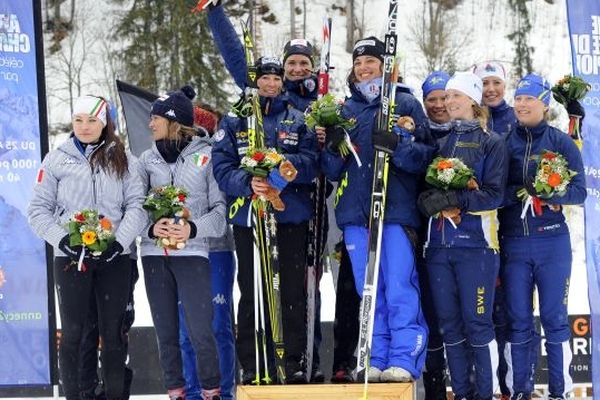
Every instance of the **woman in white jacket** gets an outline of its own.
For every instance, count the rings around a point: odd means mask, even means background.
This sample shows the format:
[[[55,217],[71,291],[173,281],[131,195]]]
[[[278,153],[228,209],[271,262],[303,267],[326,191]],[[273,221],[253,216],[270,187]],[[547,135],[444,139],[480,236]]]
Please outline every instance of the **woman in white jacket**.
[[[62,327],[62,333],[59,354],[59,369],[63,390],[67,399],[79,399],[79,350],[90,302],[90,296],[95,296],[98,309],[98,317],[102,347],[103,378],[108,399],[120,399],[123,395],[124,371],[126,352],[125,338],[121,330],[130,291],[131,271],[128,254],[131,244],[146,224],[147,217],[142,205],[145,194],[136,160],[126,152],[122,143],[116,135],[107,109],[109,105],[102,97],[84,96],[75,101],[72,119],[73,133],[66,142],[46,155],[40,169],[28,212],[29,223],[35,233],[54,247],[54,274]],[[77,268],[83,250],[82,246],[71,246],[66,225],[73,215],[84,209],[93,209],[111,221],[116,239],[99,257],[85,251],[81,271]]]

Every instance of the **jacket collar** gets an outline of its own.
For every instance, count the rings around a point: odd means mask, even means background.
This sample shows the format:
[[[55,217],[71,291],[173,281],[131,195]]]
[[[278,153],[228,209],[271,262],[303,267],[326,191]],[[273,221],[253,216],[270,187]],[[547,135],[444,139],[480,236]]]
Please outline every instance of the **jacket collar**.
[[[496,115],[501,114],[511,109],[511,106],[507,104],[505,100],[503,99],[497,106],[489,107],[490,111],[492,115]]]
[[[519,135],[524,136],[528,133],[532,135],[533,137],[537,137],[541,136],[545,132],[548,127],[547,121],[543,120],[540,123],[534,127],[528,127],[524,126],[519,123],[517,126],[516,130]]]

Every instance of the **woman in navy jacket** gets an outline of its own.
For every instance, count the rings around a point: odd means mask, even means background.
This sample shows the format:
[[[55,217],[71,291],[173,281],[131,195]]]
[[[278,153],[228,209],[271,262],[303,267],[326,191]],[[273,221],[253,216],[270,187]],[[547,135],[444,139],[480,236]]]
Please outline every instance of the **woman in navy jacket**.
[[[498,361],[492,314],[494,291],[499,265],[496,210],[502,203],[507,171],[505,143],[500,136],[487,130],[487,111],[480,106],[482,95],[482,80],[471,72],[458,72],[447,82],[445,103],[452,122],[452,127],[446,141],[439,151],[439,155],[446,158],[458,158],[474,171],[478,189],[445,190],[432,189],[423,193],[419,198],[419,207],[430,218],[425,253],[433,298],[443,336],[455,399],[492,399],[497,383],[496,373]],[[459,212],[460,221],[452,223],[437,213],[451,209]],[[477,393],[473,393],[470,371],[473,362],[475,367],[475,389]]]
[[[504,208],[500,214],[503,270],[502,281],[510,295],[506,297],[509,328],[509,339],[505,351],[508,367],[507,382],[513,398],[529,398],[531,391],[529,382],[531,360],[528,349],[534,333],[532,305],[534,285],[538,291],[541,322],[545,333],[549,372],[549,398],[562,399],[572,388],[572,380],[568,371],[572,356],[569,345],[570,331],[568,322],[567,301],[572,258],[569,231],[562,211],[564,205],[574,205],[583,203],[586,197],[585,179],[581,155],[570,136],[545,123],[544,116],[549,104],[551,94],[549,82],[537,75],[531,74],[521,79],[515,92],[515,111],[519,124],[512,131],[507,140],[510,163]],[[524,187],[531,196],[538,196],[532,184],[536,171],[536,158],[545,150],[553,151],[562,155],[568,162],[568,168],[577,172],[569,184],[564,195],[542,199],[542,214],[533,216],[528,210],[523,211],[524,203],[516,193]]]
[[[316,173],[316,143],[314,134],[306,130],[303,114],[290,107],[285,96],[281,95],[283,67],[277,58],[263,57],[256,62],[258,93],[261,105],[266,146],[279,149],[298,171],[297,179],[283,187],[278,187],[286,210],[274,213],[278,224],[278,233],[283,328],[286,356],[286,371],[287,383],[306,383],[306,376],[302,365],[303,355],[306,345],[306,331],[304,321],[306,302],[304,290],[304,274],[306,249],[307,221],[312,217],[312,205],[310,197],[311,183]],[[270,188],[273,181],[252,176],[240,167],[240,163],[249,146],[247,119],[230,114],[223,119],[215,136],[215,143],[212,151],[215,177],[221,190],[228,196],[228,221],[234,225],[234,234],[238,264],[238,283],[241,293],[238,311],[237,353],[243,370],[243,384],[249,384],[255,379],[256,371],[254,330],[253,241],[250,206],[252,194],[261,195]]]
[[[370,37],[356,42],[353,53],[353,68],[348,81],[352,95],[346,99],[343,111],[345,118],[356,118],[357,124],[349,133],[362,164],[358,164],[353,156],[343,157],[337,150],[344,133],[338,130],[327,133],[325,147],[321,154],[321,166],[328,179],[338,182],[335,203],[336,222],[342,230],[352,265],[357,291],[362,295],[367,261],[367,245],[373,171],[374,147],[390,153],[390,163],[379,275],[370,366],[368,377],[370,382],[389,381],[408,381],[420,377],[426,354],[427,329],[420,305],[418,281],[415,265],[413,238],[419,222],[416,206],[416,199],[419,177],[425,170],[435,149],[421,105],[410,93],[397,93],[394,116],[410,116],[415,120],[416,128],[413,134],[403,130],[401,135],[377,132],[374,124],[380,105],[380,90],[382,82],[382,65],[384,45],[378,38]]]

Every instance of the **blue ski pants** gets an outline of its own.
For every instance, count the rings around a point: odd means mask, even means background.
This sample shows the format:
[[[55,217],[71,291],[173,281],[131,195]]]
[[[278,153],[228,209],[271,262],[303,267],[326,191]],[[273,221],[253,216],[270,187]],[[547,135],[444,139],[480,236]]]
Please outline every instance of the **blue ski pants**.
[[[427,248],[426,259],[430,282],[430,287],[442,332],[453,390],[456,396],[470,398],[474,395],[471,380],[472,365],[475,367],[475,385],[476,395],[481,399],[491,399],[497,385],[498,352],[494,332],[494,326],[492,318],[495,285],[499,268],[499,255],[487,248]]]
[[[380,263],[377,289],[370,365],[383,370],[392,367],[400,367],[409,372],[416,380],[421,374],[426,356],[428,329],[421,309],[418,276],[416,271],[414,249],[403,227],[398,224],[385,224],[383,228]],[[344,227],[344,239],[351,260],[357,291],[362,296],[365,279],[365,274],[368,257],[368,231],[366,227],[358,226]]]
[[[560,397],[572,390],[572,379],[569,371],[572,355],[569,344],[570,332],[567,307],[572,258],[570,239],[568,234],[543,237],[529,237],[507,238],[502,241],[503,282],[507,295],[505,299],[509,326],[509,337],[505,352],[508,368],[506,380],[511,393],[531,393],[531,386],[529,382],[531,361],[530,342],[534,340],[533,299],[534,284],[538,291],[541,322],[545,333],[549,376],[549,395]]]

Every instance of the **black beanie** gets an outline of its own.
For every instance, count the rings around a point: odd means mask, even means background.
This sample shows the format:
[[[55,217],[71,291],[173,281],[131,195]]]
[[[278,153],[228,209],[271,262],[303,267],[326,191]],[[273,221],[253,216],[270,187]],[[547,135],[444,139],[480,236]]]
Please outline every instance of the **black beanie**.
[[[256,71],[257,75],[257,79],[264,75],[272,74],[280,76],[284,76],[284,70],[280,60],[275,57],[269,57],[265,56],[258,59],[255,64]]]
[[[313,47],[309,41],[305,39],[292,39],[286,43],[284,48],[283,59],[283,65],[289,56],[294,55],[302,55],[307,57],[310,61],[314,67],[313,56]]]
[[[193,127],[194,119],[193,105],[191,101],[197,94],[191,86],[184,86],[179,90],[160,97],[152,103],[151,114],[153,115],[157,115],[179,123],[188,127]]]
[[[352,56],[353,62],[357,57],[367,55],[372,56],[377,58],[383,62],[383,58],[385,51],[385,44],[380,40],[373,36],[372,36],[359,40],[355,43]]]

